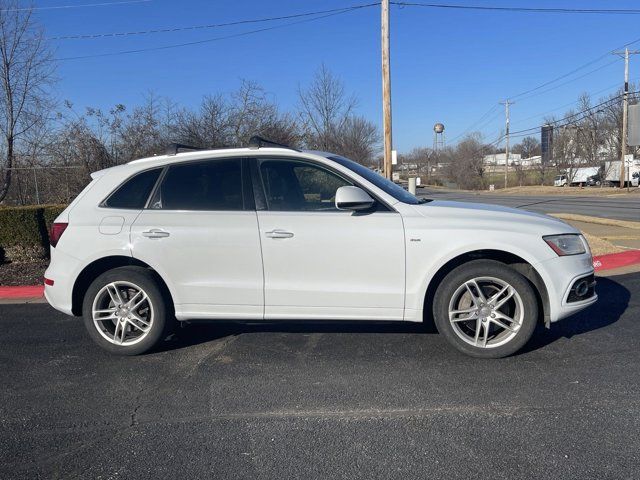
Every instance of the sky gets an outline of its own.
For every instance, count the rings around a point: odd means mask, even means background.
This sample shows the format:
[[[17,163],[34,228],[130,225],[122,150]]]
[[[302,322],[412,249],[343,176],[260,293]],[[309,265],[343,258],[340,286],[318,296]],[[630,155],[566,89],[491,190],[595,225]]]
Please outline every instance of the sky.
[[[229,1],[181,0],[154,0],[96,6],[110,0],[35,0],[35,17],[44,27],[58,60],[56,95],[62,100],[70,100],[78,112],[89,106],[105,109],[120,103],[130,107],[140,103],[150,91],[187,107],[197,107],[204,94],[231,94],[244,79],[258,82],[284,110],[296,109],[298,87],[308,85],[323,62],[359,100],[358,112],[380,126],[382,121],[380,54],[380,7],[373,6],[338,15],[293,24],[301,19],[164,33],[88,39],[56,39],[52,37],[184,27],[274,17],[363,4],[373,0],[239,0]],[[504,127],[504,107],[497,103],[507,98],[516,98],[511,110],[511,131],[538,126],[548,114],[562,115],[583,92],[592,93],[595,100],[622,86],[624,62],[608,52],[638,39],[632,46],[640,50],[640,15],[544,14],[391,6],[391,71],[394,148],[403,153],[417,146],[432,146],[434,122],[443,122],[448,144],[454,144],[466,131],[480,130],[487,144],[499,138]],[[640,9],[638,1],[606,0],[509,0],[440,0],[443,4],[553,8]],[[145,52],[82,58],[88,56],[208,40],[272,26],[279,26],[272,30],[180,47]],[[528,95],[518,95],[593,61],[591,65]],[[631,58],[630,80],[640,79],[640,55]],[[94,6],[54,8],[89,4]]]

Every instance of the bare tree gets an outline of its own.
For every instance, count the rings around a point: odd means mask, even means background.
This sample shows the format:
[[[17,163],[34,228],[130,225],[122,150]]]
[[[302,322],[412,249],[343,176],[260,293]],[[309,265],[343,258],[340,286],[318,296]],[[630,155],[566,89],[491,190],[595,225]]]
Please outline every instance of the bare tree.
[[[467,189],[478,189],[485,188],[485,169],[484,160],[485,148],[478,134],[470,134],[461,140],[455,148],[447,151],[448,159],[448,164],[445,170],[445,175],[461,187]]]
[[[231,129],[230,106],[220,94],[213,96],[205,96],[198,111],[183,110],[178,113],[174,136],[178,142],[205,148],[216,148],[227,147],[233,144]]]
[[[540,183],[540,185],[544,185],[547,173],[552,166],[549,162],[544,162],[541,157],[541,161],[533,166],[534,171],[538,174],[538,178]]]
[[[418,177],[427,177],[423,180],[428,183],[431,175],[431,168],[437,164],[436,153],[433,149],[424,147],[417,147],[404,156],[403,162],[416,166],[415,170]]]
[[[380,134],[376,126],[363,117],[357,116],[351,116],[346,119],[343,125],[335,140],[336,144],[336,148],[335,152],[365,165],[372,165],[374,154],[380,144]]]
[[[0,132],[2,136],[4,164],[5,170],[0,183],[0,202],[4,200],[11,184],[12,169],[20,142],[27,133],[41,123],[45,122],[50,105],[49,88],[53,80],[54,67],[52,53],[45,43],[43,31],[37,26],[32,18],[32,11],[23,7],[17,0],[2,2],[0,13]]]
[[[514,161],[511,165],[515,171],[517,180],[520,187],[521,186],[522,186],[526,179],[526,171],[521,161]]]
[[[117,156],[118,162],[125,162],[138,158],[150,156],[164,152],[174,127],[176,106],[165,97],[160,97],[152,93],[148,93],[143,104],[135,108],[123,118],[116,131],[118,152]]]
[[[354,115],[358,100],[352,95],[348,95],[341,80],[332,74],[323,63],[317,72],[315,77],[310,86],[306,89],[299,88],[299,113],[304,142],[308,148],[334,152],[351,158],[363,164],[373,164],[373,156],[380,143],[380,135],[378,129],[374,124],[363,117]]]
[[[300,136],[297,123],[291,115],[280,113],[277,104],[269,99],[264,88],[256,83],[244,80],[240,87],[232,96],[233,102],[230,109],[229,119],[233,135],[233,143],[237,146],[246,146],[251,136],[260,135],[276,142],[294,146],[299,143]]]
[[[576,133],[577,137],[578,155],[586,165],[593,166],[599,166],[601,161],[606,141],[607,130],[605,127],[605,116],[603,110],[596,110],[592,108],[591,100],[588,94],[582,94],[579,99],[579,111],[585,112],[581,118],[575,122]]]
[[[322,64],[310,86],[306,89],[299,88],[298,94],[299,98],[300,115],[307,145],[311,148],[329,151],[336,150],[336,140],[339,133],[357,106],[357,100],[352,96],[347,95],[344,85],[341,80],[332,74],[324,64]]]
[[[523,138],[522,142],[513,146],[512,153],[520,154],[524,160],[540,154],[540,141],[534,137],[529,136],[524,138]]]

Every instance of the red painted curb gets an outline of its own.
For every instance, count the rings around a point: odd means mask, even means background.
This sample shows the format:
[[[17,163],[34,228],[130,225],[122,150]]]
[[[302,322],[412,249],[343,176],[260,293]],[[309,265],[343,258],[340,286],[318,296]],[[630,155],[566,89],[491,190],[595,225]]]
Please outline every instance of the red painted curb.
[[[625,252],[603,255],[594,257],[593,262],[594,269],[597,271],[604,271],[619,268],[636,264],[640,264],[640,250],[630,250]]]
[[[0,299],[29,299],[42,298],[44,291],[44,285],[37,285],[35,286],[0,286]]]
[[[604,271],[619,268],[636,264],[640,264],[640,250],[631,250],[623,252],[593,257],[593,266],[596,271]],[[0,286],[0,299],[31,299],[42,298],[44,291],[44,285],[37,285],[35,286]]]

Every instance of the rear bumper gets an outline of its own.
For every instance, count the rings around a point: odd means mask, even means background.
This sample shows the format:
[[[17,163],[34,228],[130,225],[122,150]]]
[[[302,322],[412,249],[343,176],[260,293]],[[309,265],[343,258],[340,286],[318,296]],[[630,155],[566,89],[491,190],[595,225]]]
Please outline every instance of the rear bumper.
[[[44,291],[44,295],[49,304],[57,310],[69,315],[73,315],[72,308],[72,294],[75,281],[80,264],[79,260],[63,252],[52,249],[51,256],[51,261],[45,273],[46,278],[54,281],[54,285],[45,285]]]

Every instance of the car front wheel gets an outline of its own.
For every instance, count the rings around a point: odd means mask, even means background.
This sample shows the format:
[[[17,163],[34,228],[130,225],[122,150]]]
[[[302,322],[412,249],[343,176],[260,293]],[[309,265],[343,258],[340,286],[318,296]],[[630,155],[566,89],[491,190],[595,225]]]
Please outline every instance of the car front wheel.
[[[152,348],[165,338],[173,321],[168,311],[165,299],[152,273],[144,268],[136,267],[123,267],[108,271],[97,277],[87,290],[83,304],[83,316],[85,325],[90,336],[99,346],[112,353],[124,355],[135,355],[143,353]]]
[[[499,358],[513,354],[525,345],[532,335],[538,319],[538,304],[533,288],[526,278],[505,264],[491,260],[475,260],[457,267],[446,276],[438,288],[434,300],[434,319],[439,332],[457,349],[469,355],[484,358]]]

